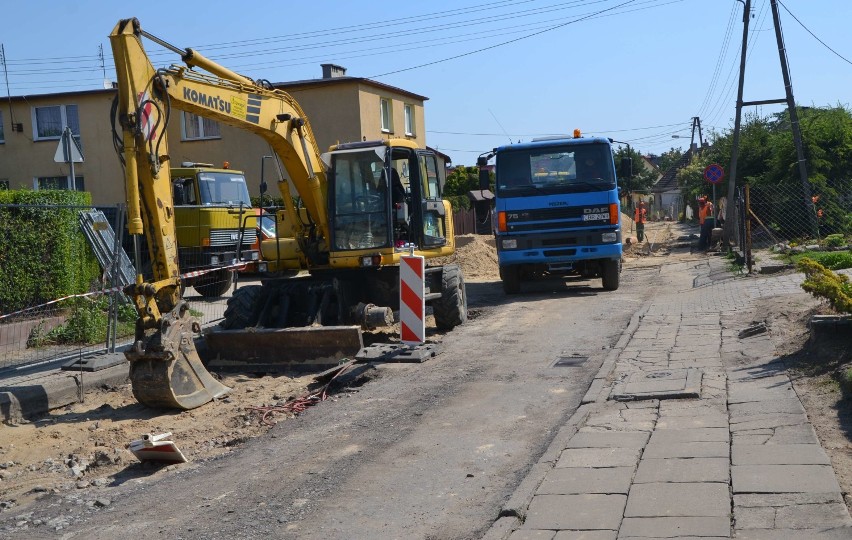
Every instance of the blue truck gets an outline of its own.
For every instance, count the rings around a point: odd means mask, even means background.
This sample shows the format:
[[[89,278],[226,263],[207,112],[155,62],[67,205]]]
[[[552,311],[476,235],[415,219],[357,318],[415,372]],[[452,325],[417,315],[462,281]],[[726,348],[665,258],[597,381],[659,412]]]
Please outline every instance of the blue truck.
[[[522,282],[549,276],[579,275],[588,278],[601,278],[604,290],[616,290],[619,286],[622,252],[619,197],[612,149],[609,139],[594,137],[582,137],[578,129],[572,136],[549,137],[500,147],[479,157],[480,187],[487,190],[490,182],[487,166],[490,158],[495,157],[496,183],[493,218],[500,274],[504,290],[508,295],[520,292]]]

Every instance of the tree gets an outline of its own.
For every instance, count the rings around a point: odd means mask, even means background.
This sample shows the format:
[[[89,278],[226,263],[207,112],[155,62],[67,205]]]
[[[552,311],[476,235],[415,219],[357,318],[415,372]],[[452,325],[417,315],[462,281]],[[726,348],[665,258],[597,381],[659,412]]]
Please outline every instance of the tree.
[[[659,177],[657,172],[649,170],[644,165],[644,159],[639,151],[631,147],[628,152],[628,147],[624,146],[617,149],[614,153],[614,158],[619,180],[619,187],[625,191],[645,191],[650,189]],[[632,161],[632,171],[628,171],[622,170],[622,158],[630,157]],[[628,187],[628,174],[630,177]]]
[[[454,208],[470,208],[470,201],[468,195],[469,191],[479,190],[479,168],[475,166],[458,166],[448,173],[444,187],[443,196],[451,202]],[[490,184],[490,188],[493,192],[494,186],[494,178],[491,174]]]
[[[659,170],[664,173],[680,161],[683,155],[683,151],[681,149],[672,147],[669,151],[664,152],[659,156],[658,163]]]

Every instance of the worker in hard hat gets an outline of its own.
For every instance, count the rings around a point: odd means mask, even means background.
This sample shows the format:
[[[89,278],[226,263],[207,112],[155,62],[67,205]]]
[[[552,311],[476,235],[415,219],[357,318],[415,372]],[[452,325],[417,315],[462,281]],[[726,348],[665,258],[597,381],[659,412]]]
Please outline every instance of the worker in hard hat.
[[[640,201],[634,212],[634,222],[636,226],[637,238],[638,242],[642,242],[644,239],[644,229],[647,218],[647,211],[644,200],[640,200]]]

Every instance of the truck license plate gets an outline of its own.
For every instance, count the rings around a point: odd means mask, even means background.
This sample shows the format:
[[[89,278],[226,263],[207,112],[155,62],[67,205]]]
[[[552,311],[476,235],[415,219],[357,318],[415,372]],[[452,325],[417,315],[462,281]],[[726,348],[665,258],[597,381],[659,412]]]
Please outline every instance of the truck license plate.
[[[583,221],[588,221],[609,220],[609,214],[601,213],[596,214],[583,214]]]

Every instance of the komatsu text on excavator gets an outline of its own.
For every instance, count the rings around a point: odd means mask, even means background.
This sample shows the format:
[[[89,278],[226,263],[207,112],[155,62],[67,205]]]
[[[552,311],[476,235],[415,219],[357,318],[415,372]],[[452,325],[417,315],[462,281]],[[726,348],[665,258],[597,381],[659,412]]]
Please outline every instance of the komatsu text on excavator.
[[[153,266],[153,279],[146,283],[137,269],[137,281],[125,290],[134,300],[138,313],[135,344],[127,353],[135,398],[146,405],[191,410],[225,394],[230,390],[212,376],[200,360],[193,338],[202,330],[182,297],[166,127],[171,119],[172,107],[255,133],[269,144],[283,173],[279,186],[285,208],[278,213],[278,237],[261,242],[261,262],[268,272],[261,285],[242,286],[230,297],[216,348],[229,342],[256,349],[267,340],[282,353],[293,343],[303,355],[328,356],[356,350],[362,345],[361,329],[393,324],[393,311],[399,308],[399,257],[412,253],[429,259],[451,255],[455,248],[451,206],[441,198],[443,171],[435,154],[401,138],[340,144],[321,155],[304,111],[289,94],[220,66],[191,49],[180,49],[142,30],[137,19],[120,20],[110,36],[119,87],[113,117],[115,145],[124,166],[128,209],[128,229],[135,239],[145,234]],[[464,280],[458,265],[426,265],[425,299],[432,307],[437,328],[450,329],[468,319]],[[180,55],[183,64],[156,70],[142,46],[142,36]],[[290,192],[299,193],[299,206]]]

